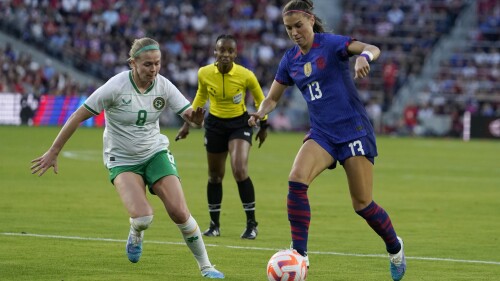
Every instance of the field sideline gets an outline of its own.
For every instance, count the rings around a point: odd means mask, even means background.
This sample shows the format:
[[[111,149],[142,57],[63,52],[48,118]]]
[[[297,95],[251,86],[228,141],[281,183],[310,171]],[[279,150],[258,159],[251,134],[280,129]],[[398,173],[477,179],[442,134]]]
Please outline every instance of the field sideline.
[[[60,128],[0,127],[0,152],[3,157],[0,167],[0,280],[204,280],[196,269],[196,263],[185,246],[176,226],[170,221],[157,198],[149,197],[156,212],[154,223],[146,233],[143,256],[138,264],[131,264],[127,259],[124,250],[128,229],[128,217],[113,187],[107,180],[107,173],[101,161],[102,129],[81,128],[67,145],[59,159],[59,175],[50,172],[40,178],[29,173],[30,160],[42,154],[49,146]],[[500,280],[500,182],[499,141],[475,140],[467,143],[452,139],[422,139],[378,137],[379,155],[376,159],[374,198],[389,213],[399,235],[404,238],[409,271],[403,280]],[[294,157],[303,137],[302,133],[271,133],[261,149],[253,146],[250,157],[250,175],[256,187],[259,236],[254,242],[239,239],[244,227],[244,217],[236,186],[228,165],[225,180],[221,219],[221,238],[204,238],[211,260],[226,276],[226,280],[266,280],[265,267],[269,258],[277,249],[285,248],[291,243],[286,211],[287,176]],[[309,195],[313,210],[309,245],[311,266],[308,281],[339,280],[391,280],[382,240],[352,211],[344,171],[339,168],[324,173],[311,185]],[[170,147],[176,159],[190,210],[202,229],[208,226],[205,185],[207,178],[206,161],[201,130],[192,130],[187,140],[172,143]],[[175,137],[176,130],[164,130],[171,140]]]

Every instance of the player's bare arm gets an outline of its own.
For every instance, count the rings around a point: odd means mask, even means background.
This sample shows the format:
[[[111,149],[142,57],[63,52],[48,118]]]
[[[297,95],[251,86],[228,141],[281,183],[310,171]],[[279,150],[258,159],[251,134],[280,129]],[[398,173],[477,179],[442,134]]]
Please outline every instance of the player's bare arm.
[[[284,92],[287,87],[286,85],[281,84],[275,80],[272,84],[268,94],[261,104],[258,111],[254,113],[249,113],[250,117],[248,122],[249,126],[257,126],[257,122],[262,119],[266,115],[271,112],[275,109],[277,104]]]

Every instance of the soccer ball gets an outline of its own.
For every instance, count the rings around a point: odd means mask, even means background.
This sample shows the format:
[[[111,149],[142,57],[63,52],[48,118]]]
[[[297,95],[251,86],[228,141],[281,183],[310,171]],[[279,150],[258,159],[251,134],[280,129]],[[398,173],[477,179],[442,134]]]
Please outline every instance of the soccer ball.
[[[267,266],[267,276],[269,281],[302,281],[306,280],[307,272],[307,267],[305,258],[301,255],[295,250],[291,249],[281,250],[274,254],[270,259]]]

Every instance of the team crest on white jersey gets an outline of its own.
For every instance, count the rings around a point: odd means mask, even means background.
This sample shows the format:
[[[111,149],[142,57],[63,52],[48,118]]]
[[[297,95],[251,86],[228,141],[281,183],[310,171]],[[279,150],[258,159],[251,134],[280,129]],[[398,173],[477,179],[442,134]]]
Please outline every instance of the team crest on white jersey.
[[[312,71],[312,66],[311,62],[307,62],[304,66],[304,73],[308,78],[311,75]]]
[[[154,99],[153,104],[154,108],[158,110],[160,110],[165,107],[166,102],[165,101],[162,97],[158,97]]]

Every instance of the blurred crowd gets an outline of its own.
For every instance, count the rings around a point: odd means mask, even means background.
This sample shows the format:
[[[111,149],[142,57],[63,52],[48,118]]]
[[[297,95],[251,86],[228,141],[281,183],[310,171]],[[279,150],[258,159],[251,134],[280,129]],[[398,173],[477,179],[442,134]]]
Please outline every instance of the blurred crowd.
[[[402,121],[408,134],[423,135],[432,135],[433,132],[422,130],[420,124],[427,118],[437,116],[451,116],[451,129],[447,134],[451,136],[460,136],[463,129],[463,124],[462,120],[464,112],[467,111],[474,115],[490,117],[500,117],[500,2],[493,0],[480,0],[475,2],[477,6],[477,22],[474,28],[469,31],[467,44],[454,47],[449,53],[447,58],[441,60],[437,75],[426,84],[413,101],[406,106]]]
[[[358,85],[367,104],[370,99],[375,99],[382,107],[382,111],[386,111],[391,105],[394,97],[401,86],[411,77],[420,74],[423,65],[427,56],[440,38],[449,33],[455,23],[457,17],[464,7],[466,1],[460,0],[428,0],[416,1],[410,0],[388,1],[370,1],[366,0],[354,1],[344,0],[344,11],[342,21],[337,32],[341,34],[348,34],[365,42],[369,42],[380,47],[382,54],[378,61],[372,67],[369,79],[363,79]]]
[[[46,59],[42,64],[32,59],[32,56],[27,52],[15,50],[9,43],[4,46],[0,46],[0,64],[1,68],[0,83],[0,93],[4,92],[9,93],[32,94],[38,97],[44,94],[61,95],[86,95],[93,92],[97,85],[82,84],[75,80],[67,73],[61,72],[56,70],[51,59]]]
[[[0,21],[3,29],[42,50],[66,64],[104,80],[127,68],[128,51],[134,39],[146,36],[154,38],[161,44],[163,59],[161,73],[173,81],[185,95],[193,97],[196,90],[198,68],[213,61],[213,51],[216,37],[222,33],[231,33],[237,37],[239,50],[238,63],[253,70],[263,86],[269,85],[273,78],[280,56],[290,44],[281,23],[281,6],[287,1],[273,0],[247,1],[243,0],[183,0],[172,1],[122,0],[101,1],[79,0],[49,1],[18,1],[0,1]]]
[[[170,79],[191,100],[196,93],[198,68],[213,61],[214,39],[221,33],[233,33],[238,39],[238,55],[237,62],[254,71],[265,92],[274,78],[274,74],[282,54],[292,43],[287,37],[281,21],[281,7],[287,0],[173,0],[169,1],[131,0],[92,1],[86,0],[40,1],[32,0],[0,1],[0,29],[34,46],[67,65],[104,80],[127,68],[128,53],[133,39],[147,36],[156,39],[161,45],[163,61],[161,73]],[[440,38],[452,29],[456,19],[468,1],[464,0],[400,0],[396,1],[366,0],[351,1],[343,0],[343,14],[335,33],[347,35],[378,46],[383,52],[378,62],[373,64],[370,77],[357,82],[359,91],[378,132],[384,132],[379,117],[389,109],[398,90],[410,78],[419,74],[427,56]],[[489,111],[488,106],[498,115],[498,101],[480,102],[482,96],[489,96],[492,88],[498,97],[499,23],[499,6],[495,0],[478,0],[479,19],[478,28],[471,36],[472,44],[466,48],[457,49],[451,59],[443,62],[438,78],[428,85],[415,106],[423,108],[431,107],[439,115],[439,104],[447,104],[448,99],[466,100],[468,105],[476,104],[479,111]],[[66,95],[89,95],[97,85],[80,85],[67,74],[55,71],[50,59],[41,64],[32,61],[29,54],[16,52],[8,45],[0,49],[0,64],[2,68],[0,78],[0,92],[11,91],[23,93]],[[293,105],[285,100],[280,111],[275,113],[271,121],[276,129],[286,130],[293,127]],[[440,109],[446,114],[453,114],[449,109]]]

